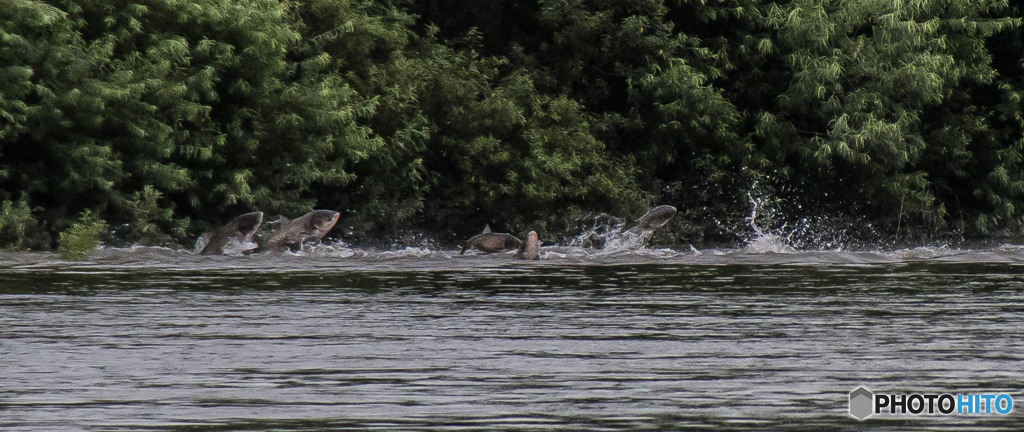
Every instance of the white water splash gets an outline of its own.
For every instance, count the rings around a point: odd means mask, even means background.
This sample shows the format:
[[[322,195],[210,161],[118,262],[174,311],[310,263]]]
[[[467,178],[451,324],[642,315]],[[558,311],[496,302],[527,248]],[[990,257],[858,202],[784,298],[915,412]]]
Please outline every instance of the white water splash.
[[[570,240],[567,246],[583,250],[596,249],[602,254],[612,254],[624,252],[644,250],[653,235],[654,230],[632,229],[621,231],[625,224],[622,219],[602,213],[588,218],[583,221],[583,232]]]
[[[300,250],[296,251],[287,251],[286,253],[293,256],[324,257],[327,258],[348,258],[356,255],[356,252],[345,243],[340,241],[332,244],[316,243],[304,244],[300,246]]]
[[[759,188],[755,182],[747,193],[751,208],[750,215],[745,218],[751,231],[744,248],[748,251],[758,253],[791,253],[797,251],[832,251],[841,252],[857,246],[870,248],[878,246],[881,237],[868,222],[862,218],[841,213],[817,210],[809,214],[808,210],[798,202],[789,202],[778,199],[768,188]]]
[[[447,254],[442,251],[438,251],[429,249],[428,248],[407,246],[404,249],[384,251],[377,252],[377,255],[384,259],[395,258],[426,258],[439,256],[452,258],[454,254]]]
[[[227,241],[223,249],[223,255],[240,256],[246,252],[258,248],[258,243],[251,241],[243,242],[237,239],[233,238]]]
[[[339,245],[318,245],[300,252],[284,253],[268,253],[228,256],[204,256],[194,254],[191,250],[149,246],[105,247],[92,251],[86,261],[66,262],[53,252],[0,253],[0,265],[21,269],[37,269],[54,267],[82,269],[93,271],[135,269],[192,270],[203,269],[240,272],[296,271],[302,269],[320,271],[412,271],[494,269],[511,270],[535,266],[594,265],[645,263],[692,265],[713,265],[734,264],[853,265],[857,266],[902,263],[1001,263],[1024,267],[1024,245],[1010,244],[998,245],[988,244],[965,248],[939,244],[894,250],[873,249],[860,251],[816,250],[799,250],[788,253],[764,253],[749,247],[730,249],[688,249],[648,248],[610,253],[602,249],[561,246],[545,246],[541,248],[539,261],[533,262],[512,259],[511,254],[471,256],[460,256],[457,249],[434,250],[411,247],[393,250],[355,248]]]
[[[208,233],[202,235],[198,237],[195,243],[193,253],[198,255],[202,250],[208,243],[213,234]]]
[[[574,237],[568,242],[567,246],[578,248],[601,248],[606,244],[608,237],[619,230],[623,225],[623,221],[619,218],[602,213],[595,215],[587,216],[580,222],[581,234]]]
[[[751,203],[751,213],[746,219],[754,233],[747,243],[746,248],[749,252],[761,253],[791,253],[797,250],[790,244],[789,236],[784,237],[758,225],[758,218],[764,212],[770,219],[773,214],[772,209],[766,205],[769,201],[761,196],[755,197],[748,191],[748,198]],[[783,224],[779,231],[785,231],[786,224]]]
[[[607,253],[611,253],[638,250],[643,249],[653,235],[653,230],[646,230],[640,231],[628,230],[624,232],[615,232],[607,238],[603,250]]]
[[[236,238],[228,239],[223,248],[223,254],[235,256],[245,254],[243,253],[257,248],[258,244],[254,241],[243,242]],[[193,251],[193,253],[198,255],[208,243],[212,237],[213,233],[207,233],[200,236],[196,241]]]

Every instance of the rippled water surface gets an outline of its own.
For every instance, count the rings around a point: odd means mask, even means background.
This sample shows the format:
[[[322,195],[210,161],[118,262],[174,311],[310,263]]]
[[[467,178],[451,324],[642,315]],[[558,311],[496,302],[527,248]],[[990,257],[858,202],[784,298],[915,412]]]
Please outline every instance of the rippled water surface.
[[[887,252],[824,252],[764,253],[657,249],[615,255],[546,247],[538,262],[513,261],[508,255],[458,256],[457,252],[410,249],[399,251],[320,250],[298,255],[198,257],[185,252],[148,248],[97,251],[90,262],[68,264],[49,254],[0,255],[0,430],[272,429],[279,430],[678,430],[682,429],[819,430],[1017,430],[1022,425],[1023,404],[1007,416],[875,416],[861,423],[847,414],[848,392],[861,385],[879,392],[1008,393],[1024,404],[1024,249],[1004,247],[984,250],[919,249]]]

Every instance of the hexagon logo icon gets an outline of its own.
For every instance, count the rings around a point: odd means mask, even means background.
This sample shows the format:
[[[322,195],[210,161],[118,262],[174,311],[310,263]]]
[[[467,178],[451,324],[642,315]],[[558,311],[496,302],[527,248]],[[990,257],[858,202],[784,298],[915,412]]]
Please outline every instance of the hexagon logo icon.
[[[860,387],[850,393],[849,398],[849,411],[851,415],[860,420],[863,420],[873,414],[873,393],[864,387]]]

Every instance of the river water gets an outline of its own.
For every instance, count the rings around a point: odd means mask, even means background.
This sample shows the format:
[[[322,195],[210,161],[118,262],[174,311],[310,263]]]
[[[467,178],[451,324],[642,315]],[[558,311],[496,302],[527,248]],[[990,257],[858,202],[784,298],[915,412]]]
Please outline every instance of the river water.
[[[65,262],[50,254],[0,254],[0,430],[632,430],[1019,430],[1024,405],[1003,416],[877,415],[860,422],[848,414],[848,393],[860,385],[881,393],[1005,393],[1024,404],[1024,247],[1006,246],[973,250],[934,248],[871,252],[777,252],[654,249],[606,254],[577,248],[544,248],[540,262],[511,261],[509,255],[459,256],[457,252],[416,249],[377,251],[328,248],[298,254],[206,257],[160,248],[98,249],[87,262]]]

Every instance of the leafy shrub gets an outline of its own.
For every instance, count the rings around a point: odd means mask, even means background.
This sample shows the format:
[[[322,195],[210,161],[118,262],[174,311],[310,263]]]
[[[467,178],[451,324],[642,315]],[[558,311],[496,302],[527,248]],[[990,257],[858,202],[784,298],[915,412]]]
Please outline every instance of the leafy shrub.
[[[82,260],[86,259],[88,252],[94,249],[99,245],[101,237],[107,229],[106,223],[96,215],[87,210],[79,216],[79,220],[68,229],[60,234],[58,250],[62,258],[69,260]]]

